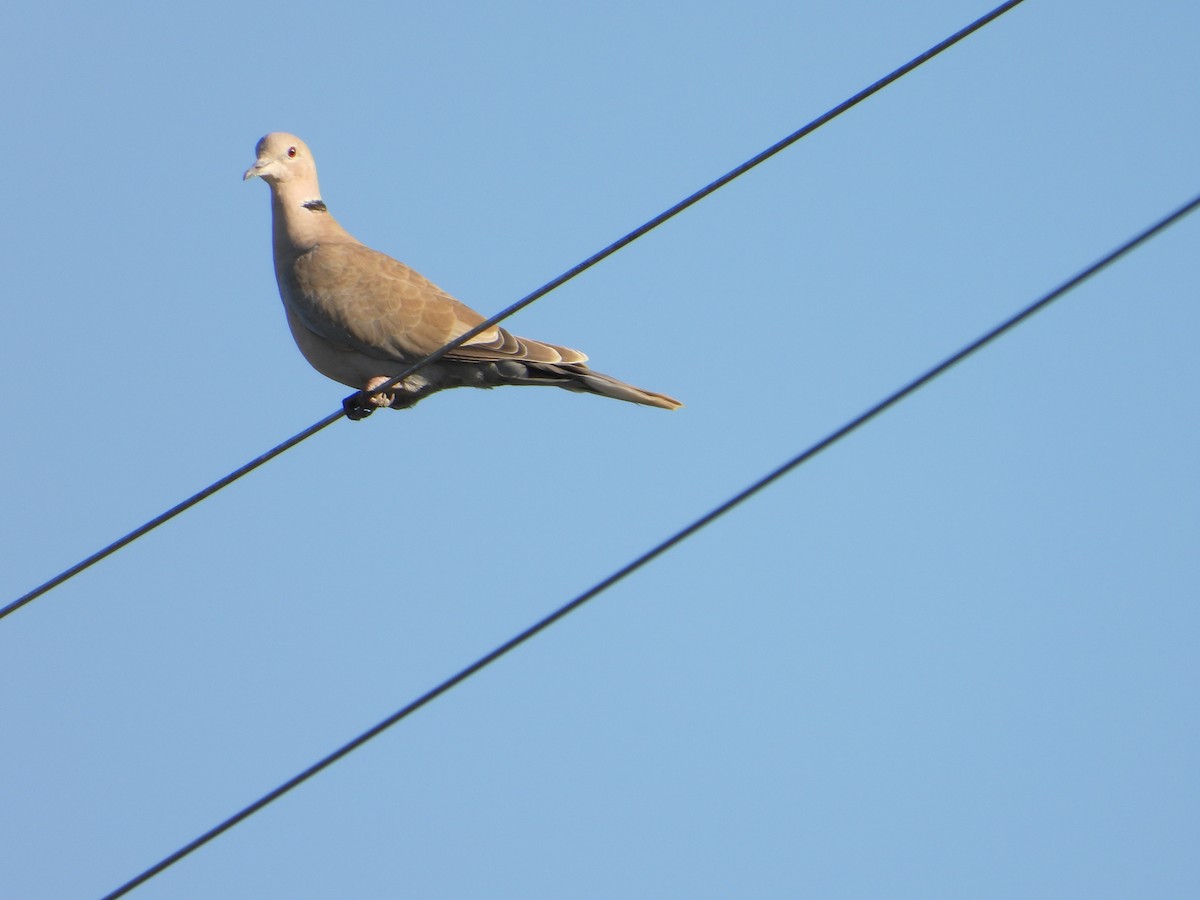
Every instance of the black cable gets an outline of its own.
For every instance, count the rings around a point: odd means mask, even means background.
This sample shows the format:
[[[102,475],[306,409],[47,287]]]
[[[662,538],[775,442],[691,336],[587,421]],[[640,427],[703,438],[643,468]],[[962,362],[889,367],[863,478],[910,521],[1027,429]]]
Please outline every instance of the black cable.
[[[1009,0],[991,11],[749,160],[742,164],[510,306],[486,320],[394,377],[390,382],[377,388],[372,395],[384,392],[399,382],[568,281],[833,119],[947,49],[1024,1]],[[343,408],[277,446],[37,587],[0,609],[0,620],[108,556],[341,418],[356,399],[365,399],[364,391],[348,397]]]
[[[480,324],[372,391],[359,393],[364,398],[386,392],[425,365],[436,360],[624,247],[756,166],[770,158],[974,32],[1017,5],[1024,0],[1009,0],[848,99],[691,195],[555,279]]]
[[[122,896],[301,784],[338,760],[497,660],[642,567],[879,415],[1059,298],[1124,255],[1200,206],[1199,195],[986,333],[965,346],[822,439],[528,628],[419,697],[390,716],[104,897],[109,900]]]
[[[7,615],[150,531],[214,493],[336,421],[345,414],[340,411],[330,415],[227,475],[185,500],[49,580],[0,610],[0,619]]]

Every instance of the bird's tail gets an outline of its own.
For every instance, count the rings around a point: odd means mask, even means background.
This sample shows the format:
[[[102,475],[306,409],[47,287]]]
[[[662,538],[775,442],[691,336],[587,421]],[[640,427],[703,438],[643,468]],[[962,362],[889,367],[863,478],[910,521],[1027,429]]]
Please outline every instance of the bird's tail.
[[[602,373],[597,372],[583,365],[546,366],[573,376],[559,383],[560,387],[573,391],[591,393],[611,398],[658,408],[672,410],[684,406],[681,402],[667,395],[639,388]]]
[[[670,396],[636,387],[610,376],[593,370],[583,363],[545,363],[510,360],[498,360],[477,364],[470,368],[471,380],[461,380],[458,384],[485,387],[505,385],[533,385],[554,386],[575,392],[594,394],[633,403],[669,410],[680,408],[683,404]]]

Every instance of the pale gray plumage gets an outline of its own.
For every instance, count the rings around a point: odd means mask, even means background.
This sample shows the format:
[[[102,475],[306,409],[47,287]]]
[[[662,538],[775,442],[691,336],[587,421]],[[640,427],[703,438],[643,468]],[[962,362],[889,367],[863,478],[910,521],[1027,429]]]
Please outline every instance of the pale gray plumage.
[[[340,226],[321,200],[314,159],[304,142],[289,133],[271,133],[257,142],[255,163],[243,178],[261,177],[271,188],[275,273],[291,331],[303,355],[322,375],[367,392],[376,389],[408,366],[484,321],[483,317],[401,263],[360,243]],[[572,349],[515,336],[494,325],[370,402],[376,406],[408,407],[434,391],[458,386],[550,385],[666,409],[678,408],[681,404],[667,395],[643,390],[587,368],[585,354]],[[357,412],[364,416],[370,409],[359,406]]]

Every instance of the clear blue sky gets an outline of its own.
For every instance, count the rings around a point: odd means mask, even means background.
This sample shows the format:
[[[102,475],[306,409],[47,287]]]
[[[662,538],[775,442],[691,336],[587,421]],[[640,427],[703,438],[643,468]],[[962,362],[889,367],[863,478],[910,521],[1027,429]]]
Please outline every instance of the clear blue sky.
[[[1181,897],[1198,895],[1200,427],[1196,417],[1200,218],[1192,218],[567,621],[136,891],[142,898]],[[512,320],[514,332],[585,349],[597,368],[686,401],[676,414],[552,390],[447,391],[408,411],[337,425],[0,623],[0,895],[16,898],[91,898],[104,894],[482,654],[1200,191],[1200,6],[1031,0],[987,29]],[[308,369],[287,333],[270,263],[268,190],[239,180],[262,133],[293,130],[313,147],[327,203],[349,229],[486,313],[498,310],[988,10],[988,1],[515,4],[266,3],[19,5],[5,13],[4,298],[0,336],[0,581],[6,602],[334,409],[348,391]]]

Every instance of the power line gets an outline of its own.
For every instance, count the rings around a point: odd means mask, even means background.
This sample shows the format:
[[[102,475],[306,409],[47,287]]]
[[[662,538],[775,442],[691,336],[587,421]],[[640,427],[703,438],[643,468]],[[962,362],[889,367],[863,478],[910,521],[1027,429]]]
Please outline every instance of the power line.
[[[0,618],[4,617],[86,569],[213,494],[341,418],[345,413],[340,411],[330,415],[237,469],[88,557],[82,560],[0,610]]]
[[[1200,194],[1018,312],[895,391],[859,415],[601,581],[347,743],[129,881],[102,899],[111,900],[122,896],[250,816],[505,655],[711,523],[873,419],[1021,323],[1166,228],[1200,207]]]
[[[378,387],[371,395],[385,392],[396,384],[590,268],[761,163],[775,155],[1020,4],[1024,0],[1008,0],[786,137],[609,245],[605,248],[398,374],[388,383]],[[341,418],[350,410],[363,405],[369,395],[358,391],[343,402],[343,409],[326,417],[72,566],[0,609],[0,620],[166,522]]]
[[[827,112],[668,209],[536,291],[487,320],[371,392],[370,396],[386,392],[425,365],[436,360],[508,316],[513,314],[696,203],[751,169],[775,155],[982,27],[1017,5],[1024,0],[1009,0],[859,92]]]

